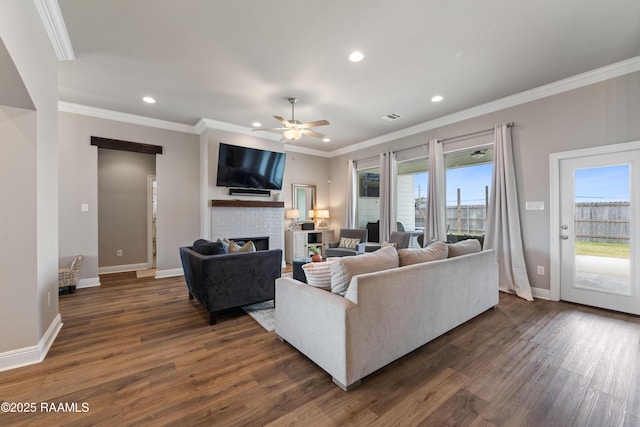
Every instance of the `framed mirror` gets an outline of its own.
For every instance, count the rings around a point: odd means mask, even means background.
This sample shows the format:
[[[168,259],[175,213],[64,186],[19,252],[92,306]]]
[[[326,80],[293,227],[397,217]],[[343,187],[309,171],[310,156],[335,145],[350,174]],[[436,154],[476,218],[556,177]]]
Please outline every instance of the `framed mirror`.
[[[308,215],[308,211],[316,208],[316,185],[300,184],[292,184],[292,203],[293,209],[298,209],[300,212],[300,217],[298,218],[298,222],[311,220]]]

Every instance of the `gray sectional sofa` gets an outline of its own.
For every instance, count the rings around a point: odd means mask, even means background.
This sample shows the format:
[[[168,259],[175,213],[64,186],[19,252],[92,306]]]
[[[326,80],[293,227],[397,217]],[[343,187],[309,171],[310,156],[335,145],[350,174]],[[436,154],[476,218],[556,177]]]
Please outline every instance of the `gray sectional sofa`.
[[[276,334],[278,338],[289,343],[331,375],[334,383],[344,390],[358,384],[362,378],[401,357],[498,304],[498,272],[494,251],[475,252],[434,261],[422,262],[422,253],[410,250],[401,250],[402,258],[394,248],[384,248],[369,254],[343,258],[330,263],[331,279],[344,280],[345,269],[354,273],[343,296],[338,293],[320,289],[284,276],[276,281]],[[361,273],[372,269],[365,264],[374,265],[373,272]],[[451,253],[463,253],[454,248]],[[411,261],[412,265],[399,266]],[[379,266],[383,271],[374,271]]]

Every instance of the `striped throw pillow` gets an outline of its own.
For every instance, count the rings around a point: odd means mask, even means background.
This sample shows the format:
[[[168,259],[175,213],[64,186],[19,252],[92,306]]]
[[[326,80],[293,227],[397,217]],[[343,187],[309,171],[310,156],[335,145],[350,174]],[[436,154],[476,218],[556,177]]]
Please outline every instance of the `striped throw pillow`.
[[[325,262],[311,262],[303,265],[302,267],[305,273],[308,285],[327,290],[331,290],[331,277],[330,260]]]

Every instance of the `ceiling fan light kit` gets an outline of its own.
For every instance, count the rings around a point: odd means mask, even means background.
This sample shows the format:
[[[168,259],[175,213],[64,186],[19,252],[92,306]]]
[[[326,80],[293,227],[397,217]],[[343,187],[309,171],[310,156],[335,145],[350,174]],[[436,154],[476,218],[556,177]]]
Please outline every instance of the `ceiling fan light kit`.
[[[272,116],[284,125],[283,127],[275,128],[266,128],[252,129],[253,131],[264,130],[283,130],[283,141],[296,141],[300,139],[303,134],[324,140],[325,136],[308,128],[327,125],[331,124],[326,120],[321,120],[310,122],[302,123],[296,120],[295,121],[294,108],[297,99],[292,97],[287,99],[291,103],[292,109],[291,120],[287,120],[279,116]]]

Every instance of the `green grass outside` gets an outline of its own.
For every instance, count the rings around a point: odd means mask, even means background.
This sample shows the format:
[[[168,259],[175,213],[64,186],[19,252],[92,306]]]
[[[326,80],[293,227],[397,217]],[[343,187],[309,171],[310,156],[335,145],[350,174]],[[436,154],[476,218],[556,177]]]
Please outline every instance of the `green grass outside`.
[[[607,243],[576,241],[576,245],[575,246],[577,255],[584,255],[616,258],[629,259],[630,257],[630,244]]]

